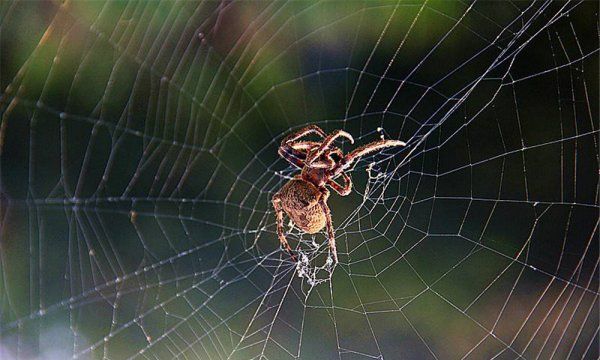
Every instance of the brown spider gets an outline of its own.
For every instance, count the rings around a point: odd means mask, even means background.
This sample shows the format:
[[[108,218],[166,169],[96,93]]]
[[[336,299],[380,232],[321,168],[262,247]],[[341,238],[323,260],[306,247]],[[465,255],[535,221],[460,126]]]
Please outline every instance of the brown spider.
[[[351,178],[345,172],[355,160],[366,154],[388,147],[397,146],[405,146],[405,142],[393,140],[380,140],[360,147],[346,155],[337,147],[331,146],[337,138],[343,137],[354,143],[352,136],[343,130],[336,130],[327,136],[317,125],[310,125],[284,138],[278,151],[279,155],[287,161],[301,169],[301,173],[289,181],[273,196],[272,201],[276,213],[278,237],[282,246],[295,258],[284,234],[284,228],[283,217],[285,212],[298,227],[306,233],[311,234],[317,233],[326,226],[327,230],[330,250],[335,264],[338,260],[331,215],[327,202],[330,192],[326,187],[327,184],[343,197],[351,193],[352,183]],[[312,141],[297,141],[302,137],[310,134],[315,134],[325,139],[320,142]],[[338,184],[335,180],[340,175],[344,181],[344,186]]]

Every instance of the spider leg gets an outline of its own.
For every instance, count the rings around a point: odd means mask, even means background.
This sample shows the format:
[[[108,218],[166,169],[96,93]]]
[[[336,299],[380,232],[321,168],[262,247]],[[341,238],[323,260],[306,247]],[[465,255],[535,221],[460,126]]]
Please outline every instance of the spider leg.
[[[304,162],[306,159],[306,153],[301,151],[294,148],[288,144],[283,144],[278,148],[278,153],[280,156],[291,164],[296,166],[299,168],[304,168]]]
[[[336,165],[336,161],[332,158],[330,153],[330,149],[326,150],[325,156],[322,157],[313,161],[310,165],[311,168],[329,169],[333,169]]]
[[[395,140],[380,140],[365,145],[358,148],[354,150],[345,156],[339,163],[338,167],[332,170],[332,176],[334,177],[338,175],[350,166],[357,159],[367,154],[381,150],[385,148],[397,146],[404,146],[407,144],[401,141]]]
[[[307,154],[315,148],[319,146],[320,142],[310,141],[302,141],[296,142],[292,141],[286,144],[282,144],[278,151],[279,155],[290,163],[300,168],[304,167],[304,162],[307,156]]]
[[[337,147],[331,147],[329,153],[328,151],[327,156],[331,158],[331,154],[336,154],[340,159],[343,158],[344,155],[342,151]]]
[[[404,146],[407,144],[401,141],[395,140],[380,140],[365,145],[358,148],[346,155],[345,159],[347,164],[355,160],[355,159],[376,151],[389,147],[400,146]]]
[[[319,127],[315,125],[309,125],[301,129],[296,132],[289,135],[282,141],[282,143],[286,143],[292,141],[294,141],[300,138],[309,134],[315,134],[325,138],[326,136],[325,132]]]
[[[272,199],[272,203],[276,213],[277,225],[277,231],[279,240],[281,245],[291,256],[295,262],[296,258],[292,251],[292,249],[287,241],[285,237],[284,230],[284,224],[283,220],[284,212],[281,203],[280,194],[276,193]]]
[[[340,137],[344,137],[348,139],[351,143],[355,143],[353,137],[348,133],[342,130],[336,130],[325,138],[317,150],[309,156],[307,160],[307,164],[312,164],[314,160],[320,158],[336,139]]]
[[[341,175],[343,178],[344,182],[344,186],[339,185],[339,184],[332,179],[327,180],[327,184],[333,188],[339,195],[343,196],[347,196],[351,192],[352,186],[353,185],[350,176],[343,172],[342,171]]]
[[[335,165],[335,163],[327,159],[324,159],[313,162],[310,166],[311,168],[324,169],[332,169]]]
[[[332,223],[331,213],[329,208],[327,204],[327,199],[329,198],[330,192],[324,188],[321,190],[323,195],[319,201],[319,204],[324,213],[326,217],[326,225],[328,236],[329,245],[333,258],[334,264],[338,264],[338,259],[335,240],[333,224]]]
[[[320,142],[314,141],[298,141],[290,143],[290,146],[296,150],[302,151],[304,152],[308,152],[314,149],[320,145]]]
[[[322,157],[318,159],[313,161],[310,165],[311,168],[318,168],[330,170],[337,166],[337,161],[343,158],[343,154],[341,150],[335,146],[331,148],[327,149]],[[337,160],[332,157],[332,154],[334,154],[337,156]]]
[[[324,137],[326,136],[322,129],[315,125],[310,125],[300,130],[285,137],[282,141],[278,151],[279,155],[290,163],[300,168],[304,167],[304,162],[306,159],[306,152],[301,151],[302,147],[306,147],[310,146],[312,142],[301,142],[295,143],[296,140],[309,134],[315,134]],[[314,142],[314,146],[319,143]]]

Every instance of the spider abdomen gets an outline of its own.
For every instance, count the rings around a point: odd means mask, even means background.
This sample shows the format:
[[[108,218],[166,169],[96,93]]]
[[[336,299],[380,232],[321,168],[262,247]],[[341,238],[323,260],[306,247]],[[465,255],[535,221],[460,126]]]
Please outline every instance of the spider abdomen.
[[[319,201],[322,195],[318,188],[309,182],[299,179],[293,179],[284,185],[280,191],[283,209],[295,224],[297,226],[306,233],[313,234],[318,232],[326,226],[326,217],[319,203]]]

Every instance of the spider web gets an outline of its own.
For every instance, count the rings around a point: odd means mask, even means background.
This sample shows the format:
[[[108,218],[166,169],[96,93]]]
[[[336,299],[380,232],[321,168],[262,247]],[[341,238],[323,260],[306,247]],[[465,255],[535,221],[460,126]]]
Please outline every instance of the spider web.
[[[482,359],[597,359],[599,343],[598,206],[598,2],[227,2],[140,1],[122,2],[46,2],[14,1],[0,4],[2,39],[0,155],[0,354],[5,358],[356,359]],[[313,123],[328,131],[345,128],[361,145],[383,137],[405,141],[407,146],[363,158],[351,171],[355,186],[351,196],[330,198],[340,263],[333,267],[324,233],[308,236],[286,222],[287,236],[299,254],[297,263],[279,249],[270,197],[298,171],[276,155],[278,144],[287,133]]]

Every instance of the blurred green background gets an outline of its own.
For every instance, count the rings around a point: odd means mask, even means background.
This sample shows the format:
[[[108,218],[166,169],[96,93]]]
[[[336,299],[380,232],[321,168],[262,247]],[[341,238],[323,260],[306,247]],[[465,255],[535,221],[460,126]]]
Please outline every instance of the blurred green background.
[[[598,2],[304,1],[281,2],[247,1],[8,1],[0,4],[0,219],[0,354],[2,358],[48,358],[327,359],[598,358]],[[279,250],[270,198],[296,171],[276,154],[281,137],[308,124],[317,124],[327,131],[343,128],[361,144],[385,137],[406,141],[409,146],[364,159],[352,172],[356,190],[349,197],[330,197],[341,263],[332,272],[322,268],[316,287],[297,276],[296,265]],[[292,229],[288,239],[310,256],[312,270],[324,263],[327,250],[325,235],[308,236]]]

